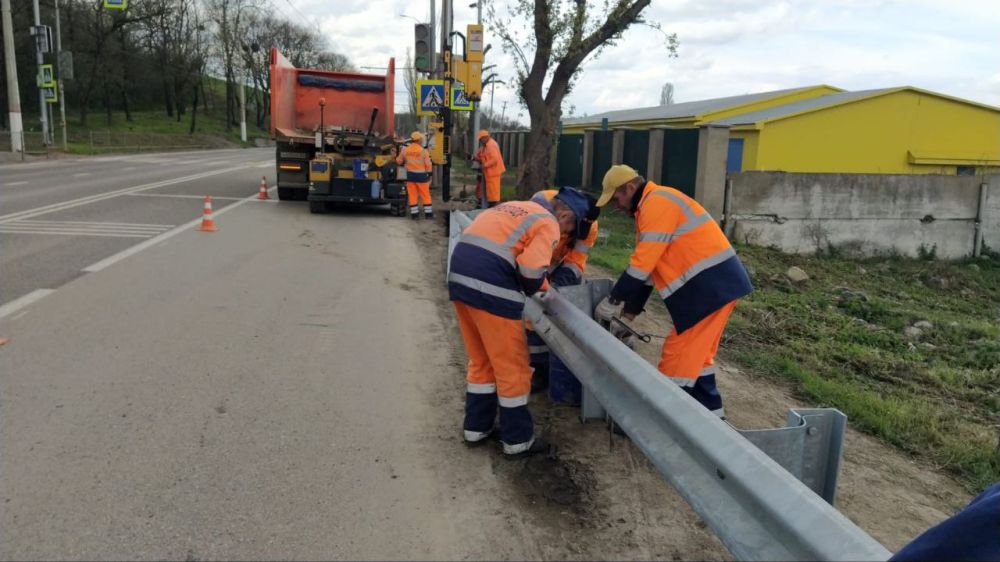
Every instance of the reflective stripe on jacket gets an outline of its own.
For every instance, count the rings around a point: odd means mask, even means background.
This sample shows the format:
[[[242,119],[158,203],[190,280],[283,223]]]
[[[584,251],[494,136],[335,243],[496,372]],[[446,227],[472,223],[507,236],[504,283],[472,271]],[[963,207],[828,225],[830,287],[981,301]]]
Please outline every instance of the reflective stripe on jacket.
[[[403,164],[407,172],[407,182],[424,183],[430,181],[430,174],[432,167],[429,152],[418,143],[414,142],[405,147],[407,148],[399,154],[396,159],[397,164]]]
[[[627,269],[620,277],[612,292],[616,299],[632,301],[650,280],[666,304],[679,334],[725,305],[750,293],[752,289],[746,270],[718,225],[699,203],[675,189],[647,182],[635,211],[636,244]]]
[[[569,235],[562,235],[553,253],[552,261],[549,268],[551,281],[559,286],[574,285],[582,283],[589,254],[595,243],[598,235],[598,221],[594,221],[587,238],[583,240],[577,239]],[[536,192],[532,197],[531,201],[538,203],[554,214],[554,208],[552,202],[558,190],[553,189]]]
[[[530,202],[514,201],[501,204],[480,213],[460,237],[451,258],[448,282],[449,298],[502,317],[517,319],[522,318],[525,296],[547,288],[546,275],[553,248],[559,239],[559,227],[553,215],[540,205]]]

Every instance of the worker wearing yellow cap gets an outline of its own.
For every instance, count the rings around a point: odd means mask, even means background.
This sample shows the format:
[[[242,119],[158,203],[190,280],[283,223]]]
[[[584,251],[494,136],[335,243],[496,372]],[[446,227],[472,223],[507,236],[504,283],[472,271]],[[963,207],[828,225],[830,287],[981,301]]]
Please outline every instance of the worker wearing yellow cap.
[[[718,225],[698,202],[677,190],[648,181],[627,165],[615,165],[604,175],[598,207],[612,202],[616,208],[634,218],[636,225],[636,244],[627,269],[620,276],[609,296],[600,303],[595,312],[599,321],[628,344],[633,335],[620,324],[627,326],[639,314],[653,289],[657,290],[672,318],[674,326],[665,338],[658,370],[712,412],[724,418],[721,396],[716,386],[714,360],[723,331],[737,300],[749,294],[753,290],[746,270]]]
[[[422,203],[426,218],[433,218],[433,211],[430,193],[430,179],[432,168],[429,151],[422,146],[423,134],[415,130],[411,135],[411,141],[407,148],[398,155],[396,159],[397,164],[405,164],[407,179],[407,192],[411,218],[415,220],[419,217],[419,208],[418,203]]]
[[[500,188],[501,176],[506,170],[500,149],[496,141],[491,138],[488,131],[484,129],[479,131],[477,136],[480,147],[472,158],[480,162],[485,185],[487,202],[488,206],[492,207],[500,202]]]

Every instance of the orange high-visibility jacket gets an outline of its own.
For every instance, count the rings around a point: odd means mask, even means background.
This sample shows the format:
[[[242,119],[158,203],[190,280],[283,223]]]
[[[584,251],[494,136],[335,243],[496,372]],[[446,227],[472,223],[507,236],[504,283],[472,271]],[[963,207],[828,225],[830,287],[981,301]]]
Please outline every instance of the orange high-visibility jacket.
[[[548,288],[546,273],[552,258],[552,252],[559,239],[560,231],[555,217],[542,206],[532,202],[511,201],[481,212],[463,232],[452,254],[448,282],[450,300],[457,301],[502,317],[517,319],[522,318],[525,296]]]
[[[613,298],[633,304],[642,295],[648,296],[650,281],[659,293],[672,317],[676,331],[680,333],[729,303],[750,293],[752,288],[747,272],[726,237],[707,211],[696,201],[675,189],[649,182],[636,195],[632,206],[636,228],[636,244],[627,269],[620,277],[612,291]]]
[[[485,177],[499,177],[506,169],[498,144],[494,139],[489,138],[483,147],[478,152],[480,161],[482,165],[482,172]]]
[[[430,181],[430,174],[432,170],[432,163],[430,158],[429,151],[416,142],[411,142],[404,151],[400,152],[396,159],[397,164],[404,164],[407,172],[407,181],[418,183],[422,183]]]
[[[582,282],[590,252],[594,245],[598,236],[598,221],[594,221],[586,239],[579,239],[567,234],[562,235],[553,253],[552,261],[549,268],[550,278],[555,285],[574,285]],[[538,203],[554,214],[552,201],[559,190],[552,189],[537,192],[532,196],[531,201]]]

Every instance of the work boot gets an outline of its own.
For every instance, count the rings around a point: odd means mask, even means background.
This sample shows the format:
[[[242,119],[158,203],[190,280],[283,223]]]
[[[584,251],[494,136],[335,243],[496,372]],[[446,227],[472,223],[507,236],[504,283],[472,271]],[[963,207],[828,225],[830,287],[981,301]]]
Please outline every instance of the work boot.
[[[555,459],[556,447],[543,438],[539,437],[534,439],[532,445],[526,450],[518,453],[508,454],[504,453],[504,458],[511,460],[523,459],[538,454],[545,454]]]
[[[411,219],[415,221],[419,219],[419,214],[415,213],[411,213]]]
[[[477,448],[482,446],[490,442],[494,442],[498,441],[499,437],[499,433],[496,429],[496,427],[490,430],[486,436],[476,441],[471,441],[467,439],[463,439],[464,444],[469,448]]]
[[[431,220],[435,217],[434,216],[433,213],[426,213],[425,216],[426,219]]]

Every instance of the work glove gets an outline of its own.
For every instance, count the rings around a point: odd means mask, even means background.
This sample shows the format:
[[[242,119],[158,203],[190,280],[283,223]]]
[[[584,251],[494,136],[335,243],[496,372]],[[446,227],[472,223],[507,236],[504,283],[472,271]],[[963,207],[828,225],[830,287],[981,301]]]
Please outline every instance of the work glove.
[[[612,328],[612,318],[621,317],[624,304],[623,302],[615,303],[610,302],[612,297],[608,296],[601,301],[595,309],[595,317],[599,324],[608,329]]]

